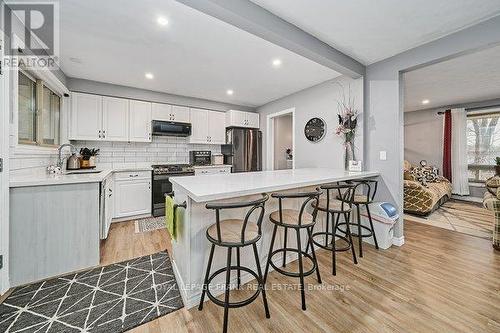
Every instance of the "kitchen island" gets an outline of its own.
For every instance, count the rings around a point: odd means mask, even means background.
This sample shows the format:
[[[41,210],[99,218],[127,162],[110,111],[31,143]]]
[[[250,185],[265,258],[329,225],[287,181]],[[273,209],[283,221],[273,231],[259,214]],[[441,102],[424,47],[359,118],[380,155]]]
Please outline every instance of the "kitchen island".
[[[261,193],[305,191],[320,185],[334,182],[378,177],[379,173],[371,171],[359,172],[347,172],[343,170],[320,168],[303,168],[291,170],[268,171],[219,175],[171,178],[176,204],[186,203],[186,208],[178,216],[177,239],[172,242],[172,263],[185,305],[190,308],[199,303],[210,246],[205,234],[207,228],[215,222],[215,213],[204,208],[207,202],[237,202],[250,201],[259,198]],[[266,205],[266,209],[262,226],[262,239],[257,243],[261,265],[265,267],[272,231],[272,227],[269,221],[269,214],[278,209],[277,199],[270,198]],[[212,265],[212,271],[225,266],[226,255],[224,248],[216,247],[215,253]],[[256,268],[251,248],[243,248],[241,252],[241,264],[252,269]],[[244,218],[246,209],[233,209],[221,211],[221,220],[231,218]],[[284,208],[299,209],[302,202],[297,199],[284,200]],[[212,284],[222,286],[224,282],[224,273],[213,279]],[[295,236],[288,234],[288,247],[296,246]],[[282,246],[284,236],[280,233],[275,242],[275,248]],[[254,279],[251,275],[242,273],[242,284]],[[294,261],[297,256],[290,252],[286,257],[287,262]],[[212,293],[217,295],[223,292],[223,288],[219,288]],[[322,223],[322,214],[318,214],[318,224]],[[236,274],[233,275],[231,284],[236,283]],[[282,260],[279,255],[273,257],[277,262]],[[303,241],[304,249],[306,237],[304,233]]]

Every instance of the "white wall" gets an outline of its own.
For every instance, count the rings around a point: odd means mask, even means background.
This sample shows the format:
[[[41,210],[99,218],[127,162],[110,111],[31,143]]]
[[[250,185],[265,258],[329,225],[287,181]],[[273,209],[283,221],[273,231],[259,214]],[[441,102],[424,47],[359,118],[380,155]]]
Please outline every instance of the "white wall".
[[[335,135],[335,129],[338,125],[337,114],[337,101],[342,97],[342,90],[338,83],[343,85],[347,94],[350,84],[351,94],[355,99],[355,103],[358,110],[363,111],[363,79],[353,79],[343,76],[301,91],[267,104],[257,109],[260,114],[260,124],[263,135],[263,156],[267,156],[267,144],[266,139],[267,115],[295,107],[295,146],[294,156],[296,168],[313,167],[324,167],[344,169],[344,150],[342,138]],[[304,137],[304,127],[308,120],[314,117],[319,117],[325,120],[327,127],[327,133],[323,140],[317,143],[311,143]],[[359,122],[356,142],[356,158],[362,159],[363,154],[363,121]],[[263,169],[269,168],[264,162]]]
[[[280,170],[287,169],[287,165],[286,152],[287,149],[292,149],[293,143],[293,132],[292,134],[293,119],[291,114],[281,116],[274,118],[274,170]]]
[[[416,166],[422,160],[426,160],[429,165],[436,166],[441,172],[443,159],[443,115],[438,115],[437,111],[444,111],[440,109],[435,109],[431,110],[404,112],[404,158]]]

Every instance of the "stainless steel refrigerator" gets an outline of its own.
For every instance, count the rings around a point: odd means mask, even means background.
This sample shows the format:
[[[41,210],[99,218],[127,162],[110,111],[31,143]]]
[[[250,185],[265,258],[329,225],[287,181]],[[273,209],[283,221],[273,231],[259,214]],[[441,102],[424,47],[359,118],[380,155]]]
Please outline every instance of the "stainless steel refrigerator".
[[[226,144],[222,146],[221,152],[224,156],[224,162],[227,164],[232,165],[232,173],[240,172],[261,171],[262,169],[262,132],[256,129],[230,128],[226,130]]]

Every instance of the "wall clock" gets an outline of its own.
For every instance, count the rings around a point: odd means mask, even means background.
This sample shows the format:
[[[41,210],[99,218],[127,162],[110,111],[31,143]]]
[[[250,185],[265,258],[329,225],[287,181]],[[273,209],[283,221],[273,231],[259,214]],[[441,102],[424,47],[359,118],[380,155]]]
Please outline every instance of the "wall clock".
[[[326,124],[324,120],[316,117],[311,119],[306,123],[304,130],[305,137],[311,142],[318,142],[322,140],[326,133]]]

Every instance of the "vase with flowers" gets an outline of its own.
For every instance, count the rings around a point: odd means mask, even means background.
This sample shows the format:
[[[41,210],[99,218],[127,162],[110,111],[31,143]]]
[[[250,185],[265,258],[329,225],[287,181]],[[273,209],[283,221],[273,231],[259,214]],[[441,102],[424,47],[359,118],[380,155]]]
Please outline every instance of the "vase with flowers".
[[[336,129],[336,134],[342,137],[345,151],[345,169],[348,169],[350,160],[355,160],[355,145],[354,143],[355,139],[359,113],[355,106],[355,101],[354,97],[351,97],[350,87],[348,96],[346,96],[342,85],[342,98],[337,102],[338,112],[338,120],[339,124]]]

